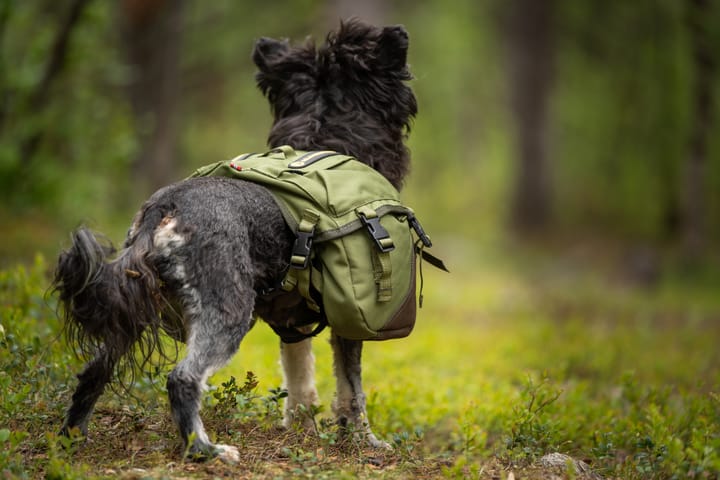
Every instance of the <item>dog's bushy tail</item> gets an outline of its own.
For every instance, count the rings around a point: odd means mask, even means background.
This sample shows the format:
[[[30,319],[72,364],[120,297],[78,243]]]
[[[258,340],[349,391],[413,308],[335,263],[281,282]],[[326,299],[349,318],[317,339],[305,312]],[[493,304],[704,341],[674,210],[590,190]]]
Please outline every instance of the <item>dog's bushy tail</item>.
[[[131,373],[142,370],[153,357],[153,352],[159,352],[158,358],[167,359],[159,335],[161,324],[160,314],[168,307],[161,292],[159,277],[147,260],[152,244],[152,238],[149,233],[136,235],[132,244],[121,251],[116,259],[109,259],[116,252],[111,243],[85,228],[80,228],[72,234],[72,246],[60,255],[54,277],[53,290],[58,294],[60,315],[64,322],[66,338],[78,348],[78,354],[87,361],[102,352],[115,367],[119,377],[128,369]]]

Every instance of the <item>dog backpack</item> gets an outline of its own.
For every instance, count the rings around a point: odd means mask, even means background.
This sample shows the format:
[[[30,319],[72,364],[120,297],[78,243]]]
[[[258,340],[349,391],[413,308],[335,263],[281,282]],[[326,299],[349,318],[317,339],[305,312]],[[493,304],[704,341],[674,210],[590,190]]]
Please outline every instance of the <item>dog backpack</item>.
[[[289,268],[280,288],[286,291],[298,290],[310,308],[321,313],[336,334],[344,338],[358,340],[382,340],[407,336],[414,327],[416,313],[415,258],[417,249],[429,263],[444,269],[442,262],[423,251],[423,247],[430,247],[431,243],[411,209],[401,204],[398,191],[377,171],[351,157],[331,151],[301,152],[286,145],[262,154],[247,154],[200,168],[192,176],[225,176],[261,184],[272,193],[288,225],[296,235]],[[293,342],[318,333],[325,325],[321,324],[311,335],[294,330],[275,328],[284,341]],[[411,229],[415,231],[419,239],[415,242]]]

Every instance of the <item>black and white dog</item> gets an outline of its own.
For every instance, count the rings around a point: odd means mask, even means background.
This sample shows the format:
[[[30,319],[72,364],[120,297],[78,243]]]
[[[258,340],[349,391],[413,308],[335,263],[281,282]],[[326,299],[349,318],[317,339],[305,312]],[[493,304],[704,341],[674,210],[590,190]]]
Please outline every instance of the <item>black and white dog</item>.
[[[60,255],[54,280],[69,337],[89,361],[80,378],[62,429],[64,435],[86,434],[90,415],[105,386],[127,367],[141,366],[162,353],[161,330],[187,345],[187,354],[168,375],[167,386],[172,414],[190,455],[206,458],[218,456],[227,461],[237,461],[240,455],[235,447],[210,443],[199,415],[202,391],[208,377],[232,358],[256,317],[276,326],[307,325],[316,315],[297,294],[290,293],[267,299],[259,293],[276,285],[287,269],[294,238],[269,192],[255,184],[219,177],[189,179],[160,189],[148,199],[136,215],[121,251],[115,257],[112,247],[84,228],[74,232],[72,247]],[[380,172],[399,189],[408,170],[409,154],[404,142],[417,108],[415,96],[406,83],[411,77],[406,62],[409,36],[401,26],[378,28],[353,20],[341,24],[338,31],[330,33],[323,45],[290,46],[288,42],[263,38],[256,42],[252,57],[258,68],[257,84],[271,105],[275,120],[269,135],[270,146],[290,145],[299,150],[332,150],[353,156]],[[388,447],[370,432],[361,380],[361,343],[331,335],[337,390],[333,408],[339,425],[358,434],[374,447]],[[309,407],[318,401],[310,339],[295,343],[281,343],[281,359],[287,391],[284,423],[303,422],[300,406]]]

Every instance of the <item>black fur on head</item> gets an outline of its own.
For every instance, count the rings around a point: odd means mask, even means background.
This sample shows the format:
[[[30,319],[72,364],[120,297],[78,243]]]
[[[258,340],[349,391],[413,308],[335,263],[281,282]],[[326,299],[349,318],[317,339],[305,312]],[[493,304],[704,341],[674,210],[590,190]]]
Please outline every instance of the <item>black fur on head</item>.
[[[350,155],[378,170],[397,188],[401,187],[409,166],[409,151],[403,143],[410,129],[411,120],[417,114],[417,104],[414,94],[405,82],[412,78],[407,65],[408,34],[402,26],[374,27],[353,19],[342,23],[338,31],[329,33],[324,44],[317,48],[311,41],[302,46],[291,46],[288,42],[264,38],[257,41],[253,53],[253,59],[259,70],[256,77],[258,86],[269,101],[274,115],[274,123],[267,142],[273,147],[286,144],[302,150],[318,150],[327,149]]]

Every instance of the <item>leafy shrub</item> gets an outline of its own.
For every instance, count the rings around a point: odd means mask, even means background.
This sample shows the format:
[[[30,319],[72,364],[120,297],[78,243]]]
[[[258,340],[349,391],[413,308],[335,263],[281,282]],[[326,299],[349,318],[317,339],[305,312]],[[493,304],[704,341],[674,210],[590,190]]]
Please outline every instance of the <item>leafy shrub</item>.
[[[20,453],[28,448],[43,448],[44,440],[30,435],[40,427],[50,424],[58,425],[62,414],[63,402],[69,393],[69,385],[72,378],[68,366],[77,364],[72,354],[60,346],[60,326],[53,312],[52,304],[46,303],[46,290],[47,286],[45,262],[39,256],[30,267],[21,266],[0,272],[0,390],[3,394],[0,404],[0,425],[7,426],[0,431],[0,442],[4,447],[0,463],[8,474],[23,477],[34,469]]]
[[[508,453],[514,461],[534,461],[545,453],[557,450],[559,446],[558,441],[557,422],[549,410],[561,395],[562,391],[553,387],[548,377],[544,375],[536,382],[529,374],[521,392],[519,402],[513,408],[513,415],[507,428],[509,434],[506,438],[505,443]]]

